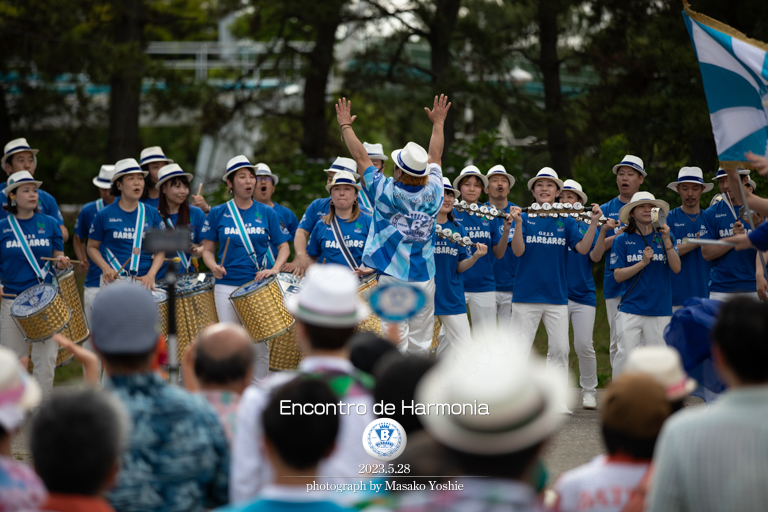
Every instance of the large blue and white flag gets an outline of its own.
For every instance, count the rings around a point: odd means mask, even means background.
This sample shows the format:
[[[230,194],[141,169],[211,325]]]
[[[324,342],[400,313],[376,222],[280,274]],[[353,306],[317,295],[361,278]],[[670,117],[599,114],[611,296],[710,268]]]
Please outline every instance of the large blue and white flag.
[[[730,27],[708,17],[691,11],[686,7],[683,15],[699,63],[720,165],[724,168],[734,168],[751,167],[744,155],[748,150],[762,156],[768,156],[768,45],[751,39]]]

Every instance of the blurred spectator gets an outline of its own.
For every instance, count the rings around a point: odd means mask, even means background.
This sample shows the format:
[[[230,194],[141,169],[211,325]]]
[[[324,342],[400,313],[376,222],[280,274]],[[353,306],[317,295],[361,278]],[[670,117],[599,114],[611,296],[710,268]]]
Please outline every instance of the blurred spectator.
[[[418,355],[402,356],[398,352],[392,355],[388,355],[383,358],[377,368],[376,376],[376,384],[374,388],[374,403],[382,402],[395,405],[395,413],[385,416],[400,423],[409,436],[413,433],[423,428],[418,416],[407,412],[413,409],[405,410],[402,405],[412,406],[417,385],[426,372],[435,364],[433,360]]]
[[[109,493],[109,501],[118,512],[143,511],[200,511],[227,503],[229,452],[223,428],[211,406],[202,399],[174,386],[170,386],[152,369],[160,344],[158,308],[152,295],[141,286],[124,283],[114,283],[102,289],[94,303],[91,330],[94,346],[109,377],[109,386],[126,407],[131,423],[131,436],[128,449],[122,454],[117,486]]]
[[[356,333],[350,341],[350,359],[353,365],[360,370],[373,375],[376,364],[386,355],[393,353],[398,353],[396,345],[374,333],[365,331]]]
[[[768,305],[751,299],[738,298],[724,303],[712,332],[712,351],[716,369],[728,388],[714,404],[706,408],[691,408],[680,412],[669,420],[662,431],[654,460],[655,468],[650,497],[650,510],[656,512],[694,510],[700,512],[731,510],[768,510],[768,382]]]
[[[31,467],[15,460],[11,451],[11,439],[15,432],[22,426],[27,412],[39,404],[42,396],[40,387],[34,379],[25,372],[14,352],[7,348],[0,346],[0,510],[5,511],[36,510],[44,503],[47,493],[43,484]]]
[[[697,387],[697,381],[686,375],[678,350],[667,346],[644,346],[637,348],[630,353],[624,371],[642,373],[650,376],[665,389],[666,396],[671,405],[671,414],[679,411],[683,406],[684,401]]]
[[[649,470],[657,437],[664,422],[669,416],[671,408],[663,387],[650,374],[632,373],[627,370],[605,390],[601,408],[602,432],[609,455],[601,455],[584,465],[563,473],[554,485],[554,489],[558,496],[554,509],[559,512],[620,512],[627,503],[632,493]]]
[[[102,496],[107,491],[115,484],[119,468],[119,458],[127,443],[129,434],[129,421],[126,413],[120,402],[113,396],[101,391],[87,390],[55,395],[50,401],[43,404],[33,418],[30,443],[35,469],[42,479],[50,494],[43,510],[56,512],[99,511],[109,512],[114,510]]]

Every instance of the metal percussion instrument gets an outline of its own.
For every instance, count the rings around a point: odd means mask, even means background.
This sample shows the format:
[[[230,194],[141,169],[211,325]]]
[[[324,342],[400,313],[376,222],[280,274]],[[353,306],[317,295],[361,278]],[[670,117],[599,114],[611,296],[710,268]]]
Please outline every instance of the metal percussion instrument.
[[[458,212],[466,212],[471,216],[477,216],[481,218],[485,218],[488,220],[492,220],[496,218],[503,218],[507,215],[504,212],[497,209],[493,206],[479,206],[476,204],[469,204],[463,200],[455,204],[454,207]]]
[[[446,239],[463,247],[468,246],[472,247],[476,247],[477,244],[472,241],[468,236],[462,238],[460,234],[452,231],[449,229],[443,229],[441,225],[436,225],[436,232],[439,238]]]
[[[151,292],[156,302],[158,308],[160,325],[160,331],[164,337],[168,337],[168,294],[163,290],[159,289]]]
[[[259,281],[253,280],[238,288],[231,294],[229,299],[242,323],[254,342],[263,342],[275,338],[284,333],[293,325],[294,319],[285,306],[284,294],[276,277],[272,275],[269,279]]]
[[[553,218],[560,217],[564,218],[569,217],[582,221],[589,225],[592,221],[591,208],[585,208],[581,203],[577,202],[572,204],[566,203],[545,203],[541,205],[536,202],[529,207],[523,208],[521,210],[528,213],[529,217],[533,218],[540,217],[546,217],[548,216]],[[597,225],[599,226],[603,224],[608,220],[605,216],[601,216]]]
[[[358,288],[358,294],[361,300],[367,304],[369,304],[369,299],[372,292],[378,288],[378,277],[376,274],[372,274],[362,278],[360,286]],[[362,322],[357,327],[358,332],[371,332],[381,337],[383,332],[380,318],[372,311],[369,316]]]
[[[12,303],[10,313],[12,318],[19,328],[26,340],[30,342],[41,342],[66,329],[72,318],[72,311],[59,293],[56,287],[51,284],[40,284],[27,289],[16,297]],[[74,356],[68,351],[60,350],[57,355],[56,367],[66,364]],[[33,370],[33,364],[30,357],[28,369]]]
[[[175,313],[178,361],[182,361],[186,350],[198,334],[206,327],[219,321],[216,308],[214,290],[215,279],[212,274],[200,273],[187,273],[176,276],[175,289]],[[168,282],[159,282],[157,286],[167,289]]]
[[[655,232],[662,232],[662,226],[666,224],[667,215],[662,208],[655,207],[651,211],[652,225]]]
[[[436,354],[439,344],[439,335],[442,325],[441,321],[437,315],[435,315],[434,318],[433,332],[432,343],[429,350],[429,354]]]
[[[270,357],[269,366],[271,371],[291,370],[295,369],[303,358],[303,355],[299,349],[295,333],[295,323],[284,333],[273,339],[270,343]],[[303,278],[294,276],[290,273],[282,272],[276,276],[280,287],[285,296],[295,295],[300,291],[303,283]]]
[[[81,345],[89,338],[90,333],[78,289],[73,265],[68,268],[57,271],[57,278],[60,294],[72,312],[72,318],[66,327],[62,331],[63,334],[75,343]],[[68,350],[63,348],[59,348],[57,359],[57,366],[64,365],[73,359],[74,355]]]

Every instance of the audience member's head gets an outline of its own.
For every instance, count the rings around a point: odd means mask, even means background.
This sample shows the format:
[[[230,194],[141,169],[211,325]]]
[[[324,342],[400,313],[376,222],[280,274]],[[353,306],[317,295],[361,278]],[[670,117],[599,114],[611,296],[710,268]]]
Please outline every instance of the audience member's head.
[[[399,353],[395,345],[372,332],[357,332],[350,341],[350,360],[355,367],[369,374],[373,374],[377,363],[382,360],[385,355],[392,353]]]
[[[94,346],[101,358],[106,372],[110,375],[141,373],[149,372],[156,353],[159,347],[160,334],[159,329],[159,314],[156,302],[151,293],[138,284],[116,282],[102,289],[94,303],[91,324],[91,334]]]
[[[684,370],[679,353],[676,349],[668,346],[646,346],[634,349],[628,356],[624,371],[631,373],[642,373],[653,377],[665,390],[667,398],[671,405],[672,413],[676,412],[682,408],[684,399],[696,389],[697,384],[695,380],[688,377]]]
[[[713,352],[718,372],[728,385],[761,384],[768,383],[768,342],[768,304],[745,298],[737,298],[724,303],[712,332]]]
[[[15,432],[23,423],[27,412],[39,404],[42,396],[40,387],[36,381],[22,368],[16,355],[13,351],[5,347],[0,346],[0,440],[5,440]]]
[[[386,404],[395,404],[395,413],[386,416],[400,423],[408,435],[423,428],[418,415],[408,412],[401,407],[402,402],[410,406],[414,399],[417,385],[426,372],[435,364],[433,360],[419,356],[401,356],[398,351],[383,358],[376,370],[376,383],[374,389],[374,404],[382,401]]]
[[[419,417],[426,431],[449,450],[450,455],[464,475],[483,476],[524,481],[544,443],[562,422],[561,405],[567,402],[567,381],[562,375],[546,367],[535,357],[525,358],[500,346],[493,355],[481,350],[459,353],[455,357],[441,360],[424,375],[416,390],[416,402],[424,404],[445,404],[455,409],[449,414],[430,414]]]
[[[368,316],[369,310],[359,299],[357,291],[359,283],[357,277],[348,268],[335,264],[314,265],[308,269],[301,291],[297,294],[286,299],[286,307],[296,320],[296,333],[301,350],[306,354],[324,354],[347,355],[348,345],[357,325]]]
[[[606,389],[602,402],[601,416],[603,437],[610,455],[620,454],[639,460],[646,461],[651,459],[658,435],[664,422],[671,413],[671,407],[663,387],[652,377],[646,374],[625,372]]]
[[[339,420],[337,414],[281,414],[281,407],[287,404],[288,410],[293,411],[292,405],[297,404],[303,408],[303,404],[336,404],[339,400],[324,381],[308,377],[298,377],[287,384],[274,390],[267,406],[262,414],[262,419],[268,456],[278,474],[300,473],[306,477],[314,473],[319,462],[330,455],[334,446],[339,427]],[[313,407],[315,413],[320,411]]]
[[[239,325],[228,323],[218,323],[208,327],[199,334],[196,345],[194,368],[195,374],[200,383],[202,389],[223,389],[235,391],[241,393],[251,381],[253,368],[254,354],[254,347],[247,332]]]
[[[51,400],[43,404],[33,418],[30,443],[35,468],[50,493],[96,496],[112,486],[119,468],[118,460],[128,440],[130,424],[126,413],[118,400],[106,392],[94,390],[84,390],[55,395]]]

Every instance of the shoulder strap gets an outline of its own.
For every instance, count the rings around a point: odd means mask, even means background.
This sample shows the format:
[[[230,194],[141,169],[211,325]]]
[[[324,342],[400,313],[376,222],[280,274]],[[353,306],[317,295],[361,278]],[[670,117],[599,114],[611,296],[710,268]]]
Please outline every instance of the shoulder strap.
[[[50,262],[47,262],[42,269],[40,267],[35,257],[30,248],[22,230],[14,214],[9,214],[8,217],[14,236],[22,251],[37,277],[40,282],[44,281],[50,267]]]
[[[97,212],[104,208],[104,203],[103,199],[98,199],[96,202],[96,206]]]
[[[333,234],[338,246],[348,265],[353,271],[358,267],[357,263],[348,247],[346,245],[338,223],[338,217],[334,215],[331,223],[332,229]]]
[[[232,216],[237,228],[238,233],[242,243],[252,261],[257,269],[261,268],[260,264],[258,260],[252,243],[245,229],[244,223],[237,207],[233,199],[227,202],[227,204],[229,211]]]
[[[141,252],[146,215],[145,205],[141,202],[138,202],[137,217],[134,232],[133,250],[131,256],[129,269],[131,274],[137,274],[139,270],[139,265],[141,257]]]
[[[190,264],[190,260],[184,251],[177,251],[177,256],[179,257],[185,271],[189,268]],[[166,221],[167,225],[173,230],[175,228],[170,218],[167,218]]]
[[[120,271],[120,275],[126,271],[121,269],[121,264],[116,258],[112,251],[108,248],[105,248],[106,261],[116,272]]]

